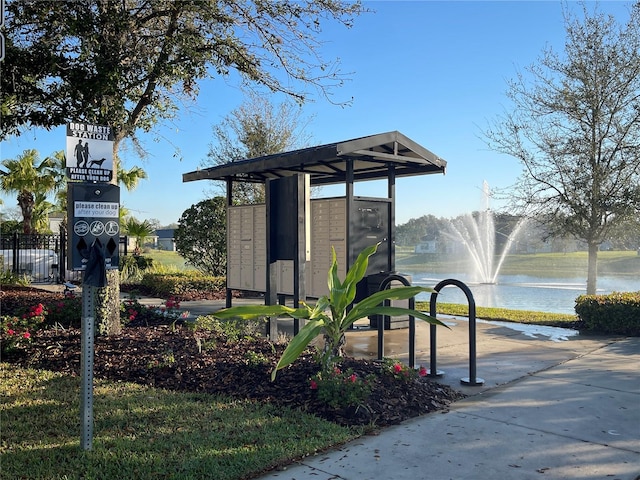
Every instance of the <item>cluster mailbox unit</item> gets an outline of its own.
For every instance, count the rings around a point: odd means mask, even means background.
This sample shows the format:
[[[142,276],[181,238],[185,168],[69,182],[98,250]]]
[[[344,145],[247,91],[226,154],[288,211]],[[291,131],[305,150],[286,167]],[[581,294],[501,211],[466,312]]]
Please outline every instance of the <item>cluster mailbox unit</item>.
[[[347,265],[352,264],[360,251],[367,247],[380,242],[377,253],[370,258],[369,272],[381,272],[390,270],[388,263],[390,203],[387,199],[365,198],[354,197],[352,211],[348,216],[346,197],[313,199],[310,202],[309,254],[305,270],[306,296],[316,298],[328,293],[327,276],[332,260],[331,247],[335,249],[338,262],[338,273],[341,279],[346,273]],[[266,266],[267,262],[266,204],[231,206],[227,209],[228,224],[227,289],[263,292],[267,290]],[[294,260],[276,260],[277,294],[294,295]],[[350,244],[352,254],[348,257],[348,238],[352,240]],[[352,219],[351,226],[347,225],[347,218]]]
[[[377,288],[371,281],[394,271],[395,193],[395,178],[400,177],[441,173],[445,172],[447,162],[398,132],[394,131],[330,144],[239,161],[183,174],[183,181],[208,180],[226,181],[227,188],[227,306],[231,305],[231,290],[264,292],[266,304],[274,304],[285,296],[292,296],[294,305],[307,298],[317,298],[328,293],[327,274],[331,264],[331,247],[335,249],[341,279],[362,249],[380,242],[377,253],[371,257],[366,277],[358,289],[358,298]],[[232,205],[234,182],[264,183],[265,187],[265,204]],[[358,197],[353,195],[353,184],[358,181],[377,180],[387,178],[387,196],[382,198]],[[339,183],[345,184],[345,196],[310,199],[310,187]]]

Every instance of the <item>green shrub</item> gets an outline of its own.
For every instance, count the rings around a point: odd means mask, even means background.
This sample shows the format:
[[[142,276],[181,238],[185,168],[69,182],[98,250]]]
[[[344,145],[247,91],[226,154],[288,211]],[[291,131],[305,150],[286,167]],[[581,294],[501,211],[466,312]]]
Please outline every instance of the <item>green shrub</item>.
[[[140,280],[146,271],[154,267],[153,260],[151,257],[134,255],[126,255],[121,257],[119,262],[120,280],[123,283],[131,283]]]
[[[142,305],[137,298],[133,297],[121,302],[120,309],[120,317],[123,324],[130,326],[175,325],[179,322],[183,322],[189,316],[189,311],[180,311],[180,303],[172,297],[167,300],[161,305]]]
[[[575,311],[585,325],[586,330],[591,332],[632,336],[640,336],[640,291],[636,292],[616,292],[606,295],[581,295],[576,300]]]
[[[59,325],[68,328],[80,328],[81,324],[82,308],[82,298],[79,296],[67,296],[56,300],[51,300],[46,302],[46,306],[48,313],[45,320],[47,326],[55,326]]]
[[[338,366],[334,366],[333,370],[320,372],[310,378],[310,389],[317,391],[317,396],[320,401],[334,408],[341,408],[354,407],[365,403],[372,391],[372,384],[375,380],[375,375],[370,375],[363,379],[355,374],[351,368],[343,372]]]
[[[31,335],[36,331],[43,328],[45,318],[47,315],[46,307],[41,303],[31,307],[21,315],[5,316],[0,316],[0,352],[3,356],[12,350],[20,347],[21,343],[27,343],[31,341]]]
[[[248,350],[243,355],[245,363],[248,367],[255,367],[270,366],[271,363],[268,357],[260,352],[256,352],[252,350]]]
[[[30,281],[28,276],[24,274],[17,274],[8,269],[0,268],[0,285],[15,285],[26,286],[30,284]]]
[[[408,382],[415,381],[417,378],[426,376],[427,372],[426,368],[422,366],[418,369],[411,368],[401,362],[387,358],[385,358],[382,364],[382,372],[387,374],[400,381]]]
[[[173,296],[183,296],[191,294],[198,294],[202,292],[216,292],[223,291],[226,285],[226,278],[209,276],[194,271],[192,272],[180,272],[164,274],[148,273],[144,274],[141,280],[141,285],[151,294],[163,298],[167,298]]]
[[[250,339],[259,337],[264,335],[264,327],[266,320],[264,319],[246,320],[238,318],[234,318],[221,320],[211,315],[199,316],[194,322],[193,327],[195,331],[204,331],[212,333],[216,336],[230,343],[235,343],[243,339]]]

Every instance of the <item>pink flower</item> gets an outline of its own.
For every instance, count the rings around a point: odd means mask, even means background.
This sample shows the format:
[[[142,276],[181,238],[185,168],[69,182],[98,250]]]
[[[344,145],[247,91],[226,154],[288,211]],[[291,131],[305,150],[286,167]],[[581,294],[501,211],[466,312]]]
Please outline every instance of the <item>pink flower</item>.
[[[349,379],[352,383],[356,383],[357,379],[357,378],[356,374],[352,374],[349,378]]]
[[[336,375],[340,375],[342,373],[340,369],[337,367],[334,368],[334,372]]]
[[[427,370],[424,366],[420,366],[419,372],[419,376],[422,377],[426,376],[427,374]]]
[[[8,335],[14,335],[15,333],[16,332],[12,329],[8,329],[7,332]]]
[[[312,390],[316,390],[318,387],[318,385],[316,381],[312,379],[310,382],[310,387]]]
[[[402,370],[402,366],[399,364],[395,364],[393,368],[394,369],[394,373],[400,373]]]
[[[23,338],[28,339],[31,337],[31,334],[27,331],[23,333]]]

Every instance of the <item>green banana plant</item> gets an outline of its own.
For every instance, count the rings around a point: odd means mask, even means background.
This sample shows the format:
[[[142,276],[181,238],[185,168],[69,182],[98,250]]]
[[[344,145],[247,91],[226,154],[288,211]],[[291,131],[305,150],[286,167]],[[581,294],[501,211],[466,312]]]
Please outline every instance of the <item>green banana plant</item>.
[[[407,300],[422,292],[434,292],[430,287],[405,286],[379,291],[361,300],[349,308],[356,296],[356,286],[366,273],[369,259],[377,250],[378,244],[366,248],[361,252],[347,273],[342,283],[337,274],[338,265],[335,250],[332,246],[332,263],[328,276],[329,295],[320,297],[315,305],[309,305],[303,302],[301,308],[293,308],[282,305],[249,305],[226,308],[214,313],[215,318],[223,319],[238,318],[247,320],[262,317],[287,317],[308,320],[287,346],[272,373],[271,380],[275,380],[277,371],[293,363],[302,353],[313,339],[322,333],[325,341],[322,357],[322,366],[326,371],[334,358],[342,356],[342,350],[345,343],[345,333],[356,320],[373,315],[399,316],[410,315],[435,325],[447,326],[435,318],[413,309],[381,305],[386,300]]]

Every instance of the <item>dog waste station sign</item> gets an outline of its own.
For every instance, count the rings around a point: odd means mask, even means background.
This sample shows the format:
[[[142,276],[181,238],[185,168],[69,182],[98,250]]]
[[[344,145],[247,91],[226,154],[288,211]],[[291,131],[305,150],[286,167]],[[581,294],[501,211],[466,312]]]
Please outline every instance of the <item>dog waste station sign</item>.
[[[120,202],[119,187],[109,183],[113,178],[113,133],[111,127],[73,122],[67,125],[66,154],[67,194],[68,216],[68,269],[84,272],[82,288],[80,419],[81,427],[80,445],[83,450],[91,450],[93,439],[93,397],[94,341],[96,322],[96,295],[99,288],[107,286],[107,270],[119,268],[119,206]]]
[[[111,127],[77,122],[67,123],[66,152],[66,172],[69,179],[73,181],[79,181],[109,183],[113,177],[113,145],[114,137]]]

